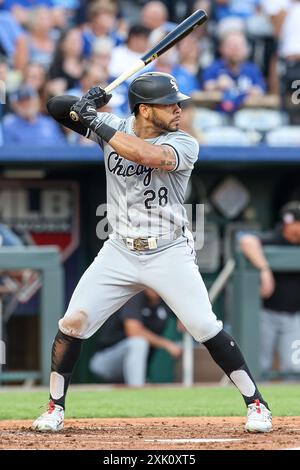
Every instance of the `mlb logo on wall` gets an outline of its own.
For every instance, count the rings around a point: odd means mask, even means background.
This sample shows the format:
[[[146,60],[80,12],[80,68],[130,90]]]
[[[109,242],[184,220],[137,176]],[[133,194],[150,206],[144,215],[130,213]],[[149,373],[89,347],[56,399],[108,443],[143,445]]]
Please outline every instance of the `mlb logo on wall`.
[[[0,220],[21,237],[26,245],[57,245],[61,252],[62,261],[66,260],[75,250],[79,244],[79,189],[78,184],[72,181],[53,181],[49,182],[43,181],[14,180],[14,181],[1,181],[0,198]],[[23,284],[19,290],[19,301],[26,302],[36,291],[40,287],[39,274],[31,272],[26,275]]]

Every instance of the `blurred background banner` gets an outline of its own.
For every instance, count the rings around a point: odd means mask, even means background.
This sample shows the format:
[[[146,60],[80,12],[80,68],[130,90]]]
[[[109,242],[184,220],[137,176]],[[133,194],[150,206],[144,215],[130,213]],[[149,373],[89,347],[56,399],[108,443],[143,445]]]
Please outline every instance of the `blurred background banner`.
[[[54,181],[2,180],[0,186],[0,215],[1,221],[19,234],[27,244],[40,246],[47,245],[57,245],[60,249],[63,262],[78,248],[80,241],[79,227],[80,219],[79,196],[79,186],[75,182],[69,181]]]

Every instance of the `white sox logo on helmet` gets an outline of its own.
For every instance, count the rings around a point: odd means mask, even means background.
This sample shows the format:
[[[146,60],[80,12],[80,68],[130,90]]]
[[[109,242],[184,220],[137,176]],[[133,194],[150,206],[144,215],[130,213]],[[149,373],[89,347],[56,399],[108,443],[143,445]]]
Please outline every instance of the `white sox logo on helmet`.
[[[177,93],[179,90],[179,88],[175,80],[173,78],[169,80],[171,81],[170,82],[172,86],[175,90]]]

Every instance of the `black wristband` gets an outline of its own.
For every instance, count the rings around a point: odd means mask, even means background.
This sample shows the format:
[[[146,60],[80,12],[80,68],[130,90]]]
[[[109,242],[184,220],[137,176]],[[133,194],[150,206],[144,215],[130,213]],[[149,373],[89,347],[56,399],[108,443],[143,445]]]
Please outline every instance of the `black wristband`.
[[[100,125],[95,127],[94,132],[99,136],[106,142],[108,143],[115,134],[118,131],[105,123],[101,123]]]

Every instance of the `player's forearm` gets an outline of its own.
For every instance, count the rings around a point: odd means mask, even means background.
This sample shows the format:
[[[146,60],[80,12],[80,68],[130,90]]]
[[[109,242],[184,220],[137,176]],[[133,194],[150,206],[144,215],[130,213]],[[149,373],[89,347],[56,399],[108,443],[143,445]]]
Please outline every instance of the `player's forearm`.
[[[245,255],[249,260],[257,269],[261,270],[265,269],[269,269],[267,260],[263,252],[262,246],[260,240],[256,237],[252,235],[244,235],[240,240],[240,245],[242,250]]]
[[[123,132],[118,131],[110,140],[109,143],[116,151],[120,155],[125,158],[136,163],[138,163],[151,168],[157,168],[169,171],[175,168],[176,164],[176,159],[174,151],[172,148],[166,145],[153,145],[135,136],[128,135]]]

